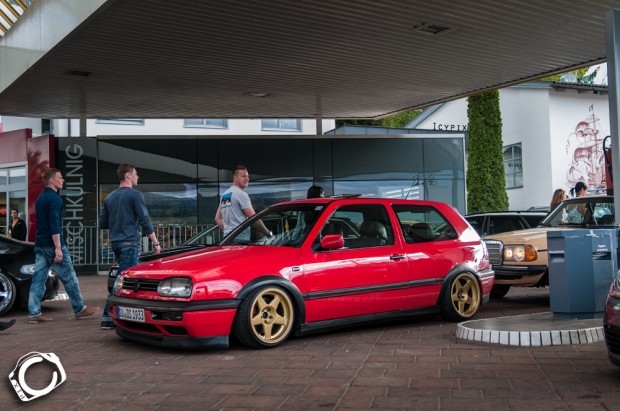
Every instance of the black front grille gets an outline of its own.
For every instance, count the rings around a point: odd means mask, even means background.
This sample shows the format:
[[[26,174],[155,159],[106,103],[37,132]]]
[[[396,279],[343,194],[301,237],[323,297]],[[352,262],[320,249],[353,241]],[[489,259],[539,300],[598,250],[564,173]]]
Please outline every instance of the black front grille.
[[[616,355],[620,355],[620,329],[616,327],[605,325],[604,328],[605,339],[609,352]]]
[[[483,239],[486,245],[489,255],[490,264],[495,265],[502,264],[503,244],[501,241],[488,239]]]
[[[155,280],[132,278],[127,278],[127,277],[123,279],[123,289],[145,291],[157,291],[158,286],[161,280]]]
[[[155,326],[150,324],[144,323],[140,323],[131,321],[127,321],[121,320],[122,321],[122,325],[127,328],[132,330],[155,334],[162,334],[160,330]]]

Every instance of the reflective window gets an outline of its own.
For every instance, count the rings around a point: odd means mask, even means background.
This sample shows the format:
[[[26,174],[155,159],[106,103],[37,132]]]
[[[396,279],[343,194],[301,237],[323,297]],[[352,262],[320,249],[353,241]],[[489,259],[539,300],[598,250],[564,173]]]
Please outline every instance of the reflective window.
[[[425,199],[424,180],[416,180],[410,181],[334,181],[334,195],[358,195],[362,197],[395,198],[393,199]]]
[[[176,184],[140,184],[135,188],[144,194],[145,202],[150,218],[154,225],[160,224],[186,226],[194,226],[198,224],[196,203],[197,201],[197,189],[195,184],[189,184],[180,183]],[[118,187],[118,185],[100,185],[100,199],[102,203],[106,196]]]
[[[218,182],[218,140],[208,140],[202,139],[197,141],[197,167],[198,179],[202,182]]]
[[[120,163],[129,163],[135,166],[140,177],[139,184],[152,183],[195,183],[197,176],[196,158],[197,152],[195,139],[121,139],[116,140],[99,141],[99,178],[102,183],[118,183],[116,171]]]
[[[375,247],[394,244],[394,232],[387,211],[382,205],[374,204],[365,204],[363,205],[348,205],[340,207],[331,215],[320,232],[319,237],[315,240],[315,244],[320,243],[320,237],[327,234],[339,234],[343,235],[345,248],[358,248]]]
[[[301,131],[301,121],[297,119],[262,119],[261,122],[261,129],[269,131]]]
[[[21,168],[11,169],[9,171],[9,184],[26,184],[26,171],[24,167],[19,167]]]
[[[98,119],[97,118],[96,123],[101,124],[106,124],[127,125],[144,125],[144,119],[115,119],[109,118],[111,119]]]
[[[522,153],[521,143],[512,145],[503,147],[503,160],[506,183],[506,189],[513,188],[523,187]]]
[[[434,208],[430,206],[414,205],[394,205],[393,208],[398,218],[406,242],[411,244],[415,243],[439,241],[458,238],[456,231],[450,223]]]
[[[0,170],[0,187],[2,186],[6,186],[8,182],[7,175],[8,177],[8,170]]]
[[[424,171],[423,152],[423,139],[397,139],[372,138],[368,139],[333,139],[333,171],[334,179],[341,180],[394,180],[398,179],[409,180],[413,178],[420,178]]]
[[[250,180],[250,187],[256,181],[312,181],[313,175],[312,139],[264,139],[235,139],[219,141],[219,180],[224,184],[232,181],[232,172],[237,165],[245,165],[248,169]]]
[[[227,129],[228,127],[228,119],[184,119],[184,127],[208,128]]]

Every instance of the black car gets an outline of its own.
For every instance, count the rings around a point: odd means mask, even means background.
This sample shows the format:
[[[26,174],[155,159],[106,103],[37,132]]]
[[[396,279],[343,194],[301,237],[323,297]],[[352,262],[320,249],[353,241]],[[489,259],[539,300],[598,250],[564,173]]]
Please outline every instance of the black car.
[[[482,237],[505,232],[514,231],[536,227],[548,214],[548,212],[540,211],[531,211],[516,211],[486,212],[476,213],[465,216],[465,218],[469,223],[478,233]]]
[[[14,307],[26,307],[28,302],[28,297],[35,265],[35,261],[34,244],[13,239],[4,235],[0,235],[0,315],[5,314]],[[47,278],[45,292],[42,300],[50,300],[57,296],[59,285],[59,281],[54,272],[50,271]]]

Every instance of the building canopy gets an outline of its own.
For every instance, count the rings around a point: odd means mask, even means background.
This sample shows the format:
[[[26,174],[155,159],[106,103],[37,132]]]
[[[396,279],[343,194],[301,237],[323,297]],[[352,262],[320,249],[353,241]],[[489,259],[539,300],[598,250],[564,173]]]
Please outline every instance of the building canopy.
[[[208,0],[195,2],[98,0],[35,1],[0,41],[0,114],[44,118],[323,118],[376,118],[534,79],[570,69],[605,62],[605,11],[620,7],[620,0],[601,1],[539,2],[480,0],[473,2],[445,0],[321,1],[284,1]]]

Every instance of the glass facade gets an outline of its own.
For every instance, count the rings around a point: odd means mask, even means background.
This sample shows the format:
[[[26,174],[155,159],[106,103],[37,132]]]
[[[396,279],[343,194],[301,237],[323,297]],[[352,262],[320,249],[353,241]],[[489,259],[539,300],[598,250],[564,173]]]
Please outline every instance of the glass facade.
[[[390,136],[368,138],[338,137],[300,138],[209,138],[193,137],[171,138],[57,138],[57,163],[67,180],[63,193],[71,216],[83,224],[95,226],[99,207],[105,197],[119,185],[116,170],[119,163],[131,163],[137,167],[139,178],[138,190],[144,193],[151,218],[155,225],[213,225],[220,195],[231,185],[233,168],[244,164],[249,170],[250,184],[247,190],[256,211],[282,201],[305,198],[307,190],[313,184],[322,185],[327,196],[354,194],[369,197],[424,199],[446,202],[465,213],[464,152],[463,138]]]
[[[121,159],[136,166],[140,177],[138,189],[144,193],[153,222],[160,224],[212,224],[220,195],[231,185],[233,169],[238,165],[246,165],[250,174],[250,184],[247,190],[256,211],[282,201],[304,198],[309,187],[314,184],[322,185],[327,195],[359,194],[363,196],[438,200],[452,204],[464,212],[464,166],[462,138],[376,138],[241,138],[201,139],[197,138],[175,139],[138,139],[98,140],[100,201],[118,184],[115,170]]]

